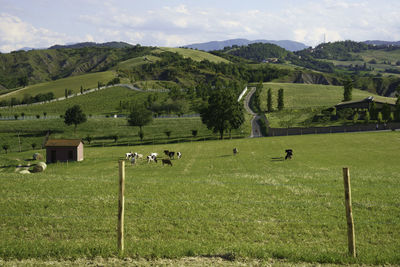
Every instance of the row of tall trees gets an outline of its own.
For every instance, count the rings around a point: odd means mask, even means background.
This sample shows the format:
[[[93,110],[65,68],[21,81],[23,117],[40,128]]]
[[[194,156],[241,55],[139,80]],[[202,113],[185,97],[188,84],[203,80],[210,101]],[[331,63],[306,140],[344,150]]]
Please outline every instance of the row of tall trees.
[[[280,112],[284,107],[284,89],[280,88],[278,91],[277,104],[277,108]],[[272,90],[270,87],[267,92],[267,108],[266,112],[272,112],[274,111],[273,104],[272,94]]]

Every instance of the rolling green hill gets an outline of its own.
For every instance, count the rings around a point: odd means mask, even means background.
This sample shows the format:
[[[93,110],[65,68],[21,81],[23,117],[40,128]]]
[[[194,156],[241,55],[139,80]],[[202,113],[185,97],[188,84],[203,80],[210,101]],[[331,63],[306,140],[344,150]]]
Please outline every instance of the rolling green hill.
[[[175,48],[161,47],[154,51],[154,53],[162,52],[166,51],[180,54],[181,55],[185,58],[190,58],[195,61],[198,61],[207,60],[214,63],[229,63],[229,61],[225,59],[203,51],[189,49],[181,48]]]
[[[0,54],[0,84],[7,88],[13,88],[30,84],[34,84],[40,82],[49,81],[81,74],[108,70],[116,65],[120,62],[128,59],[145,55],[154,48],[136,46],[128,48],[100,48],[96,47],[73,49],[66,48],[64,49],[53,49],[11,52],[7,54]]]
[[[44,94],[45,93],[52,92],[55,98],[64,97],[65,95],[65,89],[74,91],[72,93],[80,93],[81,86],[85,89],[92,89],[98,87],[98,82],[105,84],[109,81],[116,77],[116,72],[112,71],[106,71],[104,72],[99,72],[75,76],[59,79],[52,81],[30,85],[21,89],[0,96],[0,101],[5,100],[10,100],[11,98],[15,98],[21,100],[27,95],[33,96],[40,93]]]

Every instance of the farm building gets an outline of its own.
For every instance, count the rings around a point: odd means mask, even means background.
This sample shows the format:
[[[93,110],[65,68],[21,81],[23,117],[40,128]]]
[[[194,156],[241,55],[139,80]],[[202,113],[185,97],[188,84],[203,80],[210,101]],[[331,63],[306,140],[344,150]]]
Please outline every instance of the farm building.
[[[359,109],[370,109],[370,105],[374,102],[378,110],[382,109],[385,104],[388,104],[394,111],[396,103],[397,98],[389,99],[386,101],[376,99],[372,96],[369,97],[362,100],[354,101],[349,101],[338,103],[340,104],[335,105],[336,109],[337,110],[346,109],[344,108]]]
[[[52,139],[47,141],[45,145],[46,149],[46,163],[54,163],[58,161],[64,162],[67,161],[81,161],[84,159],[83,154],[83,142],[78,139]]]

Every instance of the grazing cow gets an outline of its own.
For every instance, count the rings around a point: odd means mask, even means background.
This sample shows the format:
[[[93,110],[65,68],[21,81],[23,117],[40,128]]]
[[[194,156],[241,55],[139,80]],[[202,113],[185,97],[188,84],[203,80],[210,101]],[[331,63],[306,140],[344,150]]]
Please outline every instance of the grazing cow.
[[[138,153],[136,152],[134,152],[132,157],[137,158]]]
[[[134,154],[131,152],[127,152],[129,153],[125,153],[126,158],[125,156],[126,159],[131,159],[129,158],[133,157]]]
[[[158,153],[153,152],[153,153],[150,154],[150,156],[158,157]]]
[[[157,157],[153,155],[149,155],[148,157],[147,155],[147,161],[148,163],[153,162],[157,163]]]
[[[236,155],[238,153],[238,149],[235,147],[233,150],[233,154]]]
[[[171,166],[172,168],[172,163],[170,159],[162,159],[162,163],[163,165],[166,164]]]
[[[164,153],[167,157],[169,154],[169,150],[164,150]]]
[[[286,149],[285,151],[286,153],[285,160],[289,158],[290,159],[292,159],[293,154],[293,150],[291,149]]]
[[[179,160],[180,159],[182,155],[182,153],[181,152],[177,152],[177,156]]]
[[[170,159],[173,159],[175,154],[175,152],[169,151],[168,155]]]
[[[136,157],[138,159],[143,159],[143,154],[137,154]]]

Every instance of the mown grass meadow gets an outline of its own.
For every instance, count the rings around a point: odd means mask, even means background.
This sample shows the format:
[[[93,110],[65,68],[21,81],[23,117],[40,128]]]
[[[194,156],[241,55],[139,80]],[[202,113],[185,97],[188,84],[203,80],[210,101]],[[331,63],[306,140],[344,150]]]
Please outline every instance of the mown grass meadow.
[[[85,147],[85,161],[77,163],[61,163],[49,165],[45,173],[25,175],[14,172],[16,165],[36,162],[24,161],[32,156],[30,152],[3,154],[0,159],[1,166],[0,209],[0,258],[7,259],[47,258],[66,259],[101,256],[108,257],[118,256],[116,235],[118,192],[118,161],[129,149],[145,155],[154,152],[162,153],[164,149],[183,152],[181,160],[173,160],[173,167],[140,162],[135,166],[126,165],[125,208],[125,257],[162,258],[180,258],[186,256],[220,256],[230,260],[245,258],[260,259],[277,258],[295,262],[386,264],[400,264],[400,201],[398,151],[400,140],[399,132],[335,134],[243,139],[125,147]],[[350,167],[357,250],[358,256],[355,260],[347,256],[347,240],[342,167]],[[294,158],[285,162],[282,158],[287,147],[294,149]],[[239,148],[239,155],[232,156],[232,147]]]

